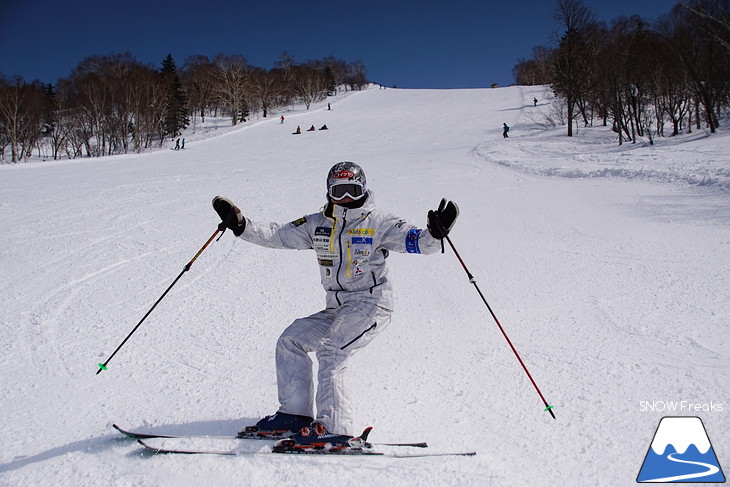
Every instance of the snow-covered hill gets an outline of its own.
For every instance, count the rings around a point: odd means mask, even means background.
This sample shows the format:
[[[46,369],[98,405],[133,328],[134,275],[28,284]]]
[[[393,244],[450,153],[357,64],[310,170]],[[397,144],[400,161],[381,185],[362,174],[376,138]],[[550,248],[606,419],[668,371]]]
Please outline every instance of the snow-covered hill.
[[[366,482],[376,485],[632,485],[661,416],[701,415],[721,465],[730,465],[730,298],[730,198],[727,193],[729,134],[707,137],[702,133],[619,147],[607,128],[583,129],[571,140],[560,129],[542,130],[537,122],[548,107],[540,88],[513,87],[493,90],[373,90],[332,98],[310,111],[287,111],[285,125],[275,116],[205,139],[188,138],[186,150],[0,167],[0,350],[0,410],[5,420],[0,432],[0,485],[336,485]],[[462,211],[451,238],[555,412],[552,420],[451,251],[433,256],[392,255],[389,259],[398,304],[390,328],[354,358],[350,373],[358,427],[373,425],[372,441],[428,441],[432,450],[477,449],[477,457],[432,459],[151,456],[110,428],[113,421],[129,428],[197,434],[228,434],[277,408],[273,350],[277,336],[293,319],[324,307],[314,253],[258,249],[227,234],[209,246],[102,374],[95,372],[216,229],[217,217],[209,202],[216,194],[231,198],[254,220],[290,221],[323,205],[327,169],[340,159],[361,163],[380,207],[425,226],[426,214],[444,196],[457,202]],[[685,401],[693,405],[722,404],[724,411],[647,411],[643,401]],[[331,129],[293,136],[293,128],[326,125]],[[501,137],[504,122],[512,127],[509,140]]]

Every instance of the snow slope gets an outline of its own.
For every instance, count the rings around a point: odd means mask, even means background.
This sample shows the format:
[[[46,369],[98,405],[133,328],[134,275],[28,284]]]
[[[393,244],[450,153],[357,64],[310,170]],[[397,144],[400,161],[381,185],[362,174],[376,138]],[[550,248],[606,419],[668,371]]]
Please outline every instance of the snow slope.
[[[380,485],[632,485],[661,416],[701,415],[721,465],[730,465],[730,359],[730,199],[727,190],[729,136],[724,131],[709,138],[702,132],[647,144],[618,146],[605,128],[582,130],[570,141],[560,129],[543,131],[534,120],[545,105],[532,106],[532,97],[545,98],[541,88],[512,87],[492,90],[373,90],[333,98],[309,111],[291,111],[281,126],[277,114],[215,137],[187,137],[186,150],[0,167],[0,383],[0,408],[5,419],[0,435],[0,485],[338,485],[362,481]],[[451,238],[558,417],[552,420],[451,251],[433,256],[393,255],[389,258],[398,307],[388,330],[354,358],[349,372],[359,426],[373,425],[372,441],[428,441],[433,451],[477,449],[477,457],[402,460],[363,458],[152,456],[111,429],[113,421],[128,428],[196,434],[228,434],[277,408],[273,350],[277,336],[292,320],[318,310],[325,304],[313,253],[256,248],[227,234],[211,244],[100,376],[96,364],[105,360],[217,228],[211,199],[218,194],[231,198],[254,220],[290,221],[323,205],[327,169],[339,160],[354,160],[364,167],[379,206],[420,224],[443,196],[458,202],[462,212]],[[723,411],[645,411],[642,401],[684,401],[690,404],[722,404]],[[330,131],[290,135],[294,128],[327,123]],[[510,139],[501,139],[502,122],[511,126]]]

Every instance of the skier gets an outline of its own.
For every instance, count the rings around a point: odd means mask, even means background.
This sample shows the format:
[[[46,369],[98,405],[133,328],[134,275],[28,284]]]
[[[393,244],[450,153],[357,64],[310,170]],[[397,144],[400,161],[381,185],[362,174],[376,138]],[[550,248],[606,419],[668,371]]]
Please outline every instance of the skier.
[[[505,123],[503,123],[503,136],[504,138],[508,138],[508,133],[510,129],[508,125]]]
[[[316,130],[314,125],[313,125],[306,131],[314,131]]]
[[[537,106],[538,101],[536,97],[534,99],[533,97],[534,106]]]
[[[296,131],[292,134],[301,134],[301,130],[300,126],[297,126]]]
[[[325,124],[318,130],[328,130],[328,128],[326,124]]]
[[[179,148],[184,149],[185,147],[185,139],[183,138],[181,143],[181,147]]]
[[[280,124],[284,124],[285,118],[283,115],[280,118]]]
[[[175,150],[179,150],[180,148],[180,141],[179,137],[176,141]]]
[[[244,216],[230,200],[220,197],[213,199],[213,207],[224,222],[233,212],[236,218],[227,225],[236,236],[251,243],[269,248],[311,249],[315,251],[319,266],[322,285],[326,291],[326,308],[310,316],[295,320],[279,337],[276,347],[277,386],[280,405],[277,412],[258,421],[255,427],[249,427],[242,431],[254,432],[260,436],[287,437],[298,445],[311,445],[324,437],[328,443],[347,447],[352,425],[349,397],[344,378],[350,356],[368,344],[389,325],[393,306],[393,294],[385,261],[389,252],[433,254],[442,248],[442,240],[454,225],[459,213],[457,205],[444,199],[437,210],[427,212],[428,231],[423,231],[399,218],[376,209],[373,194],[367,187],[365,174],[360,166],[352,162],[339,162],[330,169],[327,178],[327,202],[323,210],[284,224],[256,222]],[[315,352],[319,366],[318,371],[315,414],[315,399],[311,352]]]

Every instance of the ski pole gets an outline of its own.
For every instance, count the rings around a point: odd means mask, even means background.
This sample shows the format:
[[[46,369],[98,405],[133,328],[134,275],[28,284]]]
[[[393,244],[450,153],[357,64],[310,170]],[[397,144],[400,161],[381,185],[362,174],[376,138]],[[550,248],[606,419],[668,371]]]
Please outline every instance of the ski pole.
[[[180,273],[154,304],[147,312],[133,329],[104,363],[98,364],[99,369],[96,373],[97,375],[103,370],[107,370],[107,365],[111,360],[124,345],[151,313],[183,275],[184,273],[188,271],[196,260],[219,233],[221,234],[218,240],[221,238],[226,229],[228,224],[235,215],[232,210],[230,214],[225,221],[221,222],[216,230]]]
[[[556,418],[553,410],[553,406],[549,405],[523,361],[505,331],[483,294],[478,286],[474,277],[470,272],[454,246],[449,236],[445,234],[445,238],[468,276],[469,280],[474,286],[506,340],[535,389],[544,403],[545,407],[544,411],[548,411],[555,420]]]

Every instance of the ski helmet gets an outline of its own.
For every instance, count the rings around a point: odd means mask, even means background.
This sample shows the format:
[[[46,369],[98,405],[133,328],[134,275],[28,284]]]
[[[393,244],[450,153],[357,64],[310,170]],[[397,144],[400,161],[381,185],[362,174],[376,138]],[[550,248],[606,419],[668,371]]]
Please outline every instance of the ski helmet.
[[[366,183],[366,178],[364,172],[360,166],[353,162],[346,161],[335,164],[329,171],[327,179],[327,189],[329,197],[336,202],[348,197],[354,200],[358,200],[364,196],[367,190]]]

